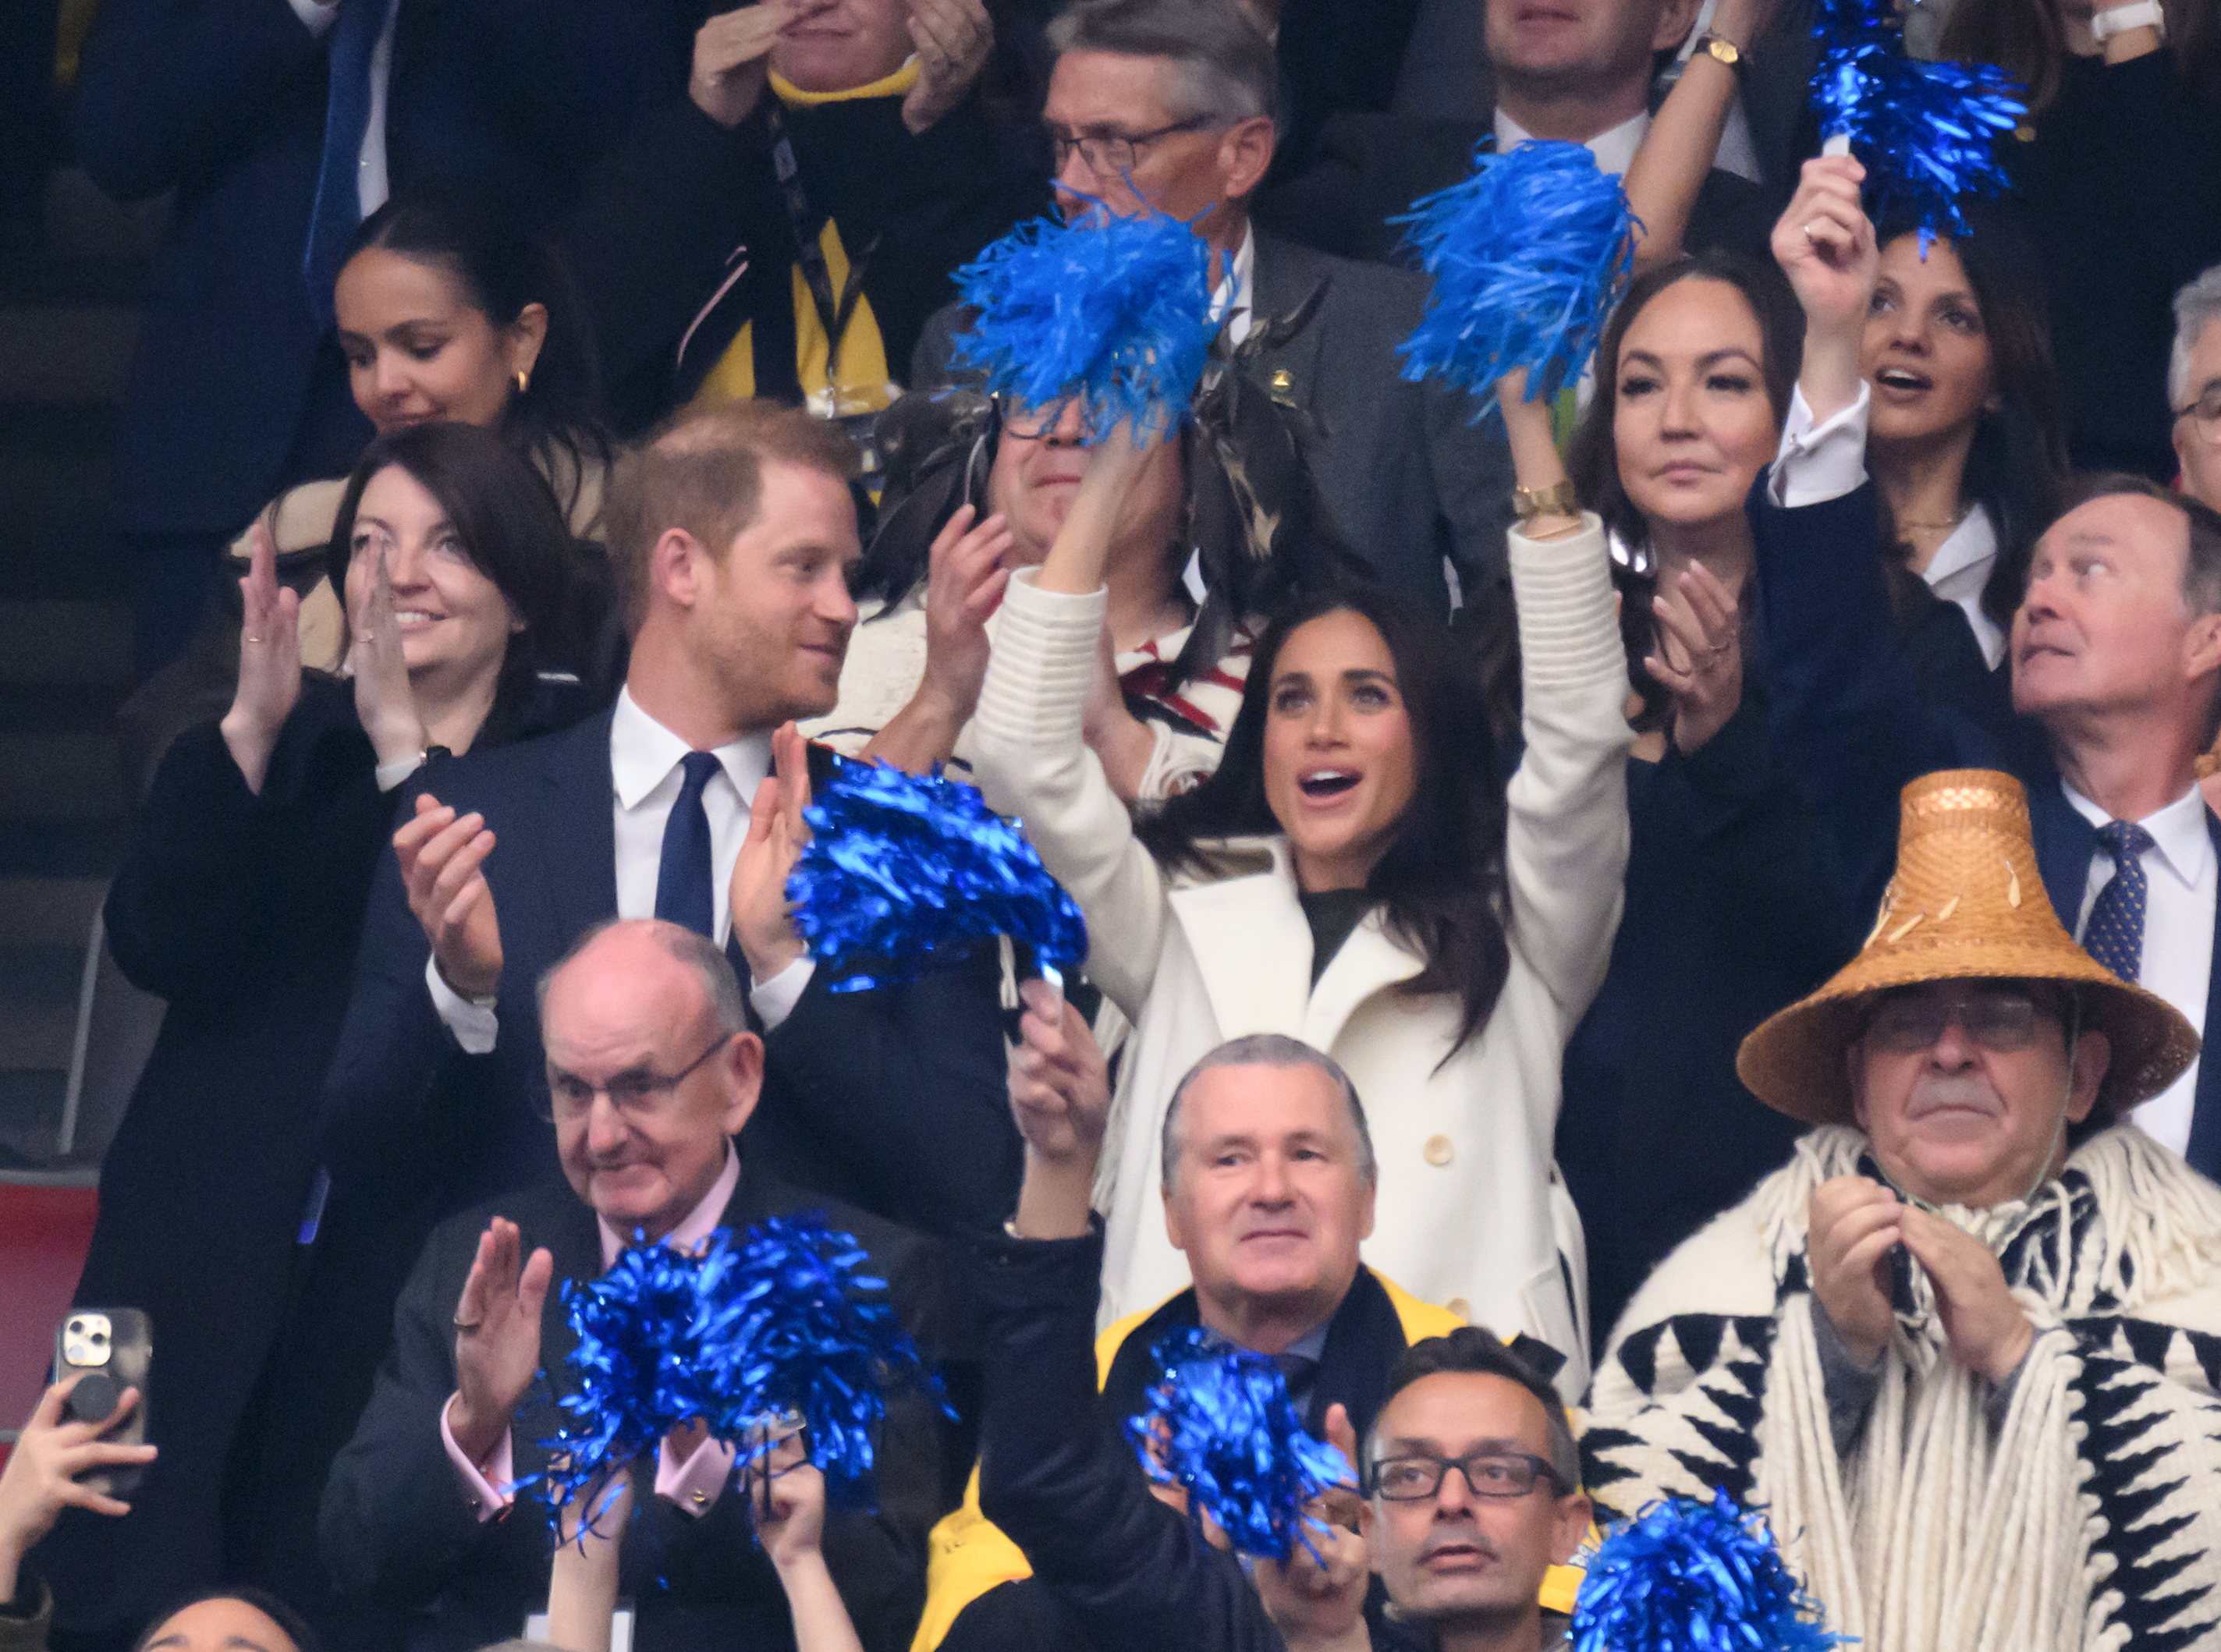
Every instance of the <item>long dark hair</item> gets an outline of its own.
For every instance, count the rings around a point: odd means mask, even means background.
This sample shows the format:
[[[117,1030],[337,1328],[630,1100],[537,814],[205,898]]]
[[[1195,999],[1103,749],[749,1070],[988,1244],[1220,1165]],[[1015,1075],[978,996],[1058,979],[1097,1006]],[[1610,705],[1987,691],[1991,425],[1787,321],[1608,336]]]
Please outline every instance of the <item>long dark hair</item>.
[[[329,579],[344,602],[353,527],[362,496],[372,478],[391,466],[404,470],[439,502],[470,561],[499,589],[525,626],[508,640],[493,703],[478,742],[491,745],[515,739],[540,721],[543,685],[571,677],[590,703],[611,679],[614,664],[607,641],[614,606],[605,558],[573,539],[545,479],[535,466],[494,433],[459,422],[429,422],[391,431],[372,440],[348,479],[327,554]]]
[[[1648,304],[1672,286],[1691,278],[1722,282],[1739,292],[1758,321],[1761,343],[1761,374],[1777,429],[1786,419],[1801,363],[1804,318],[1792,291],[1778,269],[1729,253],[1712,251],[1657,265],[1632,280],[1605,327],[1595,355],[1594,393],[1575,430],[1566,466],[1580,499],[1598,513],[1628,560],[1614,560],[1612,575],[1622,594],[1621,629],[1633,684],[1644,700],[1635,726],[1645,729],[1663,725],[1667,697],[1641,664],[1655,648],[1655,558],[1649,554],[1648,523],[1623,485],[1616,446],[1617,368],[1626,334]]]
[[[1959,0],[1950,12],[1940,41],[1940,55],[1948,59],[1989,63],[2008,70],[2027,88],[2030,110],[2040,115],[2058,96],[2068,53],[2057,0]],[[2182,78],[2209,94],[2221,92],[2221,6],[2213,0],[2163,0],[2168,51]]]
[[[1487,1022],[1510,970],[1504,890],[1505,797],[1476,673],[1455,650],[1447,630],[1385,591],[1362,588],[1314,594],[1275,618],[1257,648],[1218,770],[1193,790],[1168,800],[1136,826],[1142,843],[1166,867],[1211,874],[1225,867],[1215,840],[1282,830],[1267,801],[1264,769],[1265,736],[1277,656],[1296,628],[1340,610],[1361,615],[1378,631],[1393,659],[1415,747],[1416,785],[1389,848],[1368,878],[1366,892],[1383,904],[1388,929],[1426,961],[1423,972],[1397,989],[1405,998],[1450,993],[1461,999],[1461,1027],[1451,1053],[1472,1039]]]
[[[361,223],[346,256],[374,247],[441,269],[454,281],[464,300],[497,329],[512,327],[529,303],[540,303],[547,312],[547,330],[524,390],[509,396],[501,434],[547,470],[566,517],[572,514],[589,472],[607,468],[613,451],[604,420],[597,355],[584,301],[560,256],[546,240],[528,228],[502,192],[472,180],[437,177],[416,181],[389,199]]]
[[[2035,248],[2011,216],[1977,200],[1962,203],[1972,234],[1937,243],[1952,247],[1974,293],[1990,349],[1992,387],[1999,406],[1980,416],[1961,482],[1959,504],[1983,507],[1996,533],[1999,554],[1981,597],[1984,611],[2008,629],[2019,603],[2036,540],[2058,513],[2060,484],[2068,469],[2063,406],[2051,348],[2048,307]],[[1887,223],[1877,238],[1882,247],[1918,230],[1911,224]],[[1881,502],[1886,544],[1899,541],[1885,499]]]

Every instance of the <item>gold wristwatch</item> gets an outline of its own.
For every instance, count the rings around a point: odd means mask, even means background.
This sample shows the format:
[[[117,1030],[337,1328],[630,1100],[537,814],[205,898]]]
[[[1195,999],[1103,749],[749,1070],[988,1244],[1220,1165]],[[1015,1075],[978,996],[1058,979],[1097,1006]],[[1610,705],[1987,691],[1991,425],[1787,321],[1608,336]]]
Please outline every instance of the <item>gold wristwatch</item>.
[[[1544,516],[1580,516],[1580,506],[1573,483],[1569,479],[1561,479],[1549,487],[1542,489],[1515,487],[1512,497],[1516,514],[1522,525]]]
[[[1740,82],[1747,70],[1747,60],[1741,48],[1720,34],[1708,29],[1699,36],[1694,51],[1708,55],[1731,71]]]

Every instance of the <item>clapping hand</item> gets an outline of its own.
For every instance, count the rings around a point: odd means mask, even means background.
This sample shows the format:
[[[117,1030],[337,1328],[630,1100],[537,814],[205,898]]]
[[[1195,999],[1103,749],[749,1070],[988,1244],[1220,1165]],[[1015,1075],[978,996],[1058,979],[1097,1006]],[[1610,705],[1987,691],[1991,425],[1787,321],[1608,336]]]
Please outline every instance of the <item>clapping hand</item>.
[[[439,973],[452,989],[465,998],[483,1001],[497,992],[504,957],[493,898],[482,869],[497,841],[479,813],[458,817],[428,792],[416,798],[414,817],[397,830],[393,841],[411,911],[425,930]]]
[[[791,721],[775,731],[773,742],[774,773],[760,783],[752,801],[748,833],[736,857],[729,891],[731,925],[756,986],[769,981],[804,954],[807,948],[793,925],[785,892],[787,880],[811,835],[804,813],[812,799],[805,743]]]
[[[1701,562],[1693,562],[1677,575],[1661,582],[1652,608],[1657,632],[1653,653],[1643,661],[1650,674],[1671,695],[1674,710],[1673,740],[1685,757],[1702,748],[1733,716],[1741,703],[1743,684],[1738,600],[1720,579]]]
[[[767,58],[785,27],[793,19],[793,6],[785,0],[766,0],[710,17],[697,32],[688,94],[698,108],[722,127],[736,127],[748,118],[760,100],[767,78]]]
[[[387,551],[379,547],[372,577],[363,582],[358,598],[349,604],[350,647],[346,659],[353,685],[358,717],[381,766],[412,757],[423,751],[429,741],[417,710],[404,654],[402,636],[395,610]]]
[[[243,612],[238,680],[234,702],[220,724],[221,732],[251,792],[260,794],[278,735],[298,699],[302,670],[299,633],[299,595],[276,580],[276,548],[267,525],[259,520],[249,531],[249,572],[240,580]]]
[[[920,66],[919,78],[904,98],[902,112],[906,128],[914,135],[923,133],[964,99],[984,66],[995,41],[992,22],[981,0],[909,0],[908,28]]]
[[[979,522],[974,506],[960,504],[930,545],[925,608],[926,660],[918,688],[860,754],[865,760],[885,762],[911,773],[929,773],[952,756],[959,735],[976,708],[991,654],[986,623],[1003,599],[1010,574],[1002,562],[1013,541],[1004,517],[998,513]]]
[[[516,1405],[538,1373],[541,1357],[541,1314],[553,1275],[552,1253],[542,1248],[522,1259],[519,1230],[513,1222],[496,1217],[482,1236],[455,1311],[457,1390],[448,1417],[449,1430],[469,1461],[483,1462],[492,1454],[509,1426]]]

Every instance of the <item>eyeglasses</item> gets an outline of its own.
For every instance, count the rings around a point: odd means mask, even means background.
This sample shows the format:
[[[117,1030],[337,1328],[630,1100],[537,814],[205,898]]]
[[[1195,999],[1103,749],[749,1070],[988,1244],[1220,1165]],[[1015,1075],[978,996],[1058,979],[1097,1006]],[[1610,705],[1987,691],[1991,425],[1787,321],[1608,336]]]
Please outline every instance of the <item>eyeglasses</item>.
[[[1524,1453],[1478,1452],[1461,1458],[1446,1459],[1428,1455],[1382,1459],[1373,1466],[1373,1487],[1378,1496],[1390,1501],[1415,1501],[1436,1497],[1448,1470],[1458,1469],[1473,1495],[1484,1499],[1512,1499],[1531,1493],[1539,1479],[1548,1479],[1555,1486],[1561,1484],[1556,1472],[1544,1458]]]
[[[679,1072],[666,1075],[635,1070],[621,1073],[599,1086],[552,1067],[547,1069],[546,1093],[535,1097],[541,1117],[559,1124],[574,1123],[590,1114],[597,1098],[606,1096],[613,1108],[630,1119],[639,1120],[654,1117],[668,1105],[677,1088],[737,1035],[725,1032],[716,1038],[702,1054]]]
[[[1142,134],[1070,135],[1051,127],[1049,133],[1054,170],[1060,172],[1076,150],[1092,174],[1098,178],[1117,178],[1132,171],[1142,147],[1170,135],[1204,129],[1215,123],[1207,117],[1196,116]]]
[[[2208,386],[2196,400],[2175,411],[2176,418],[2188,417],[2192,419],[2200,439],[2210,444],[2221,444],[2221,382]]]
[[[1933,992],[1910,992],[1884,997],[1868,1021],[1864,1038],[1883,1050],[1898,1054],[1920,1054],[1932,1048],[1955,1018],[1968,1037],[1993,1053],[2010,1054],[2026,1049],[2035,1040],[2040,1007],[2035,997],[2023,988],[1992,987],[1974,989],[1956,998]]]
[[[1043,408],[1022,408],[1013,402],[1003,400],[998,403],[1002,434],[1017,441],[1032,441],[1054,438],[1068,404],[1056,403]],[[1086,446],[1084,428],[1069,445]]]

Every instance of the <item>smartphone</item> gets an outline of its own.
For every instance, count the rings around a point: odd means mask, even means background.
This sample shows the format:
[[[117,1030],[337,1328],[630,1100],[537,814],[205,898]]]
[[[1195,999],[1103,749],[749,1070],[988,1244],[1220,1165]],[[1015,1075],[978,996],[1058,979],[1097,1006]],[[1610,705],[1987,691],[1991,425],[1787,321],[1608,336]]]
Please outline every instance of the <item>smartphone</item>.
[[[65,1421],[98,1423],[112,1415],[125,1389],[137,1387],[141,1395],[129,1417],[105,1438],[115,1443],[138,1445],[147,1441],[148,1419],[147,1382],[152,1355],[151,1321],[143,1311],[130,1308],[72,1309],[58,1330],[53,1380],[57,1382],[79,1378],[64,1408]],[[142,1466],[134,1464],[100,1470],[81,1476],[81,1483],[112,1497],[128,1497],[142,1478]]]

